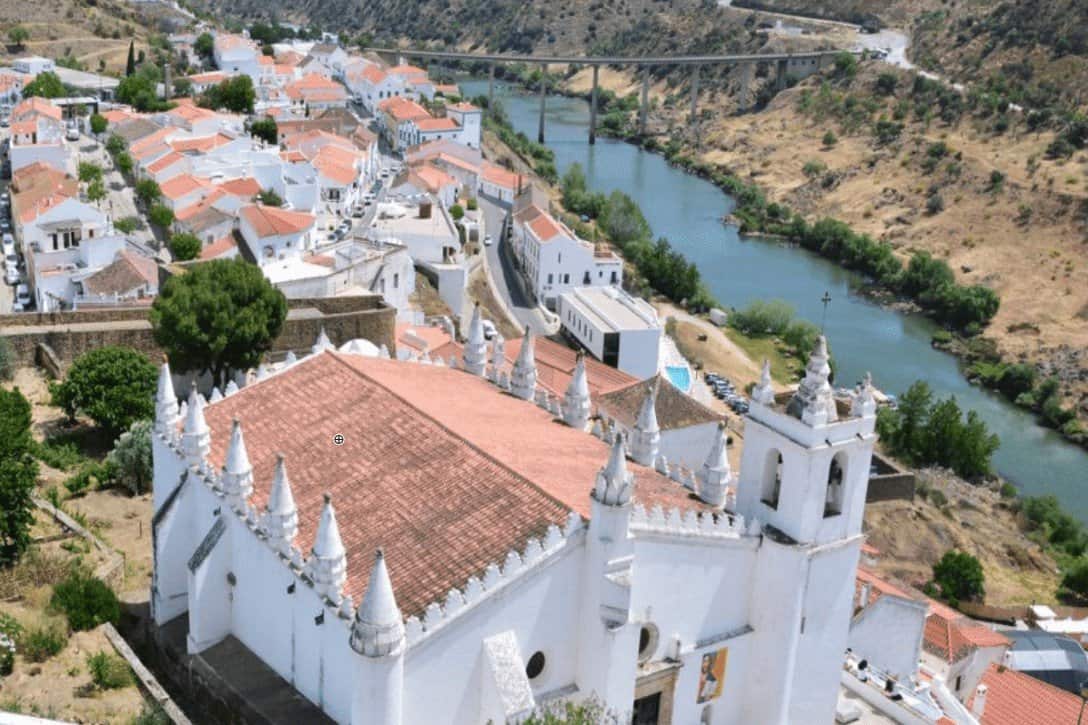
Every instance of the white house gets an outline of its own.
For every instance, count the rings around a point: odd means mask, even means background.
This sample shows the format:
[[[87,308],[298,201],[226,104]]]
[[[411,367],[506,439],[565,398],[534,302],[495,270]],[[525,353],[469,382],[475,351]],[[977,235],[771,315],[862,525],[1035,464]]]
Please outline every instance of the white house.
[[[256,85],[261,76],[261,69],[258,59],[261,54],[255,43],[247,37],[234,34],[220,33],[215,36],[213,47],[213,57],[218,70],[228,74],[241,74],[250,75]]]
[[[598,359],[640,379],[656,376],[658,370],[662,328],[654,308],[641,298],[635,298],[619,287],[576,287],[559,295],[555,310],[564,331]]]
[[[61,171],[71,171],[72,164],[69,153],[64,141],[64,126],[61,109],[48,101],[37,97],[33,97],[24,100],[14,107],[11,116],[9,158],[13,172],[39,162],[47,164]]]
[[[482,109],[466,102],[460,102],[446,106],[446,117],[454,120],[459,128],[459,132],[455,140],[461,144],[476,149],[480,148],[482,121]]]
[[[52,59],[36,56],[27,56],[12,60],[12,67],[14,71],[32,76],[36,76],[41,73],[46,72],[54,72],[56,69],[56,64]]]
[[[251,256],[259,265],[264,266],[284,259],[301,257],[314,246],[313,233],[316,221],[312,214],[258,204],[251,204],[240,208],[238,212],[238,228]]]
[[[404,81],[398,76],[387,73],[375,64],[370,63],[360,69],[350,70],[344,79],[353,96],[361,101],[366,110],[373,114],[377,115],[379,103],[389,98],[402,95],[404,91]]]
[[[560,295],[575,288],[606,286],[619,287],[622,283],[623,260],[606,248],[581,239],[564,224],[536,204],[531,204],[514,212],[512,230],[513,250],[529,289],[538,301],[551,309],[555,309],[557,300]],[[652,371],[638,376],[644,378],[650,375]]]
[[[824,345],[817,347],[791,412],[755,401],[749,414],[740,476],[729,465],[724,431],[714,442],[698,472],[679,481],[633,461],[658,445],[652,436],[602,441],[584,431],[592,401],[576,375],[563,401],[537,400],[533,344],[524,344],[512,368],[496,371],[497,386],[482,377],[489,352],[477,318],[457,366],[406,362],[334,352],[323,334],[313,355],[209,405],[192,389],[183,421],[168,367],[161,369],[154,434],[152,619],[160,627],[185,615],[188,652],[197,654],[231,635],[336,723],[395,725],[518,722],[540,705],[595,699],[624,722],[695,724],[757,723],[825,725],[833,720],[848,637],[875,420],[871,388],[860,389],[850,418],[836,416]]]

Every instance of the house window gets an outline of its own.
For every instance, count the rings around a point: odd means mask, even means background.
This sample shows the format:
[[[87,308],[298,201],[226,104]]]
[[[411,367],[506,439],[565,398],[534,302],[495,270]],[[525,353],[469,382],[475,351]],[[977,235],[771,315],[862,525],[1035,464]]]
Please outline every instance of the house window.
[[[782,454],[777,450],[773,449],[768,452],[766,460],[761,497],[762,502],[772,509],[778,509],[781,490],[783,462]]]
[[[563,275],[563,284],[569,284],[570,278],[570,277],[569,273]]]
[[[393,281],[393,285],[394,289],[400,288],[399,287],[399,273],[394,273]]]
[[[553,282],[553,275],[554,274],[550,273],[547,276],[547,284],[551,285]]]
[[[640,629],[638,659],[639,664],[649,661],[656,651],[659,639],[659,632],[657,626],[651,623],[647,623]]]
[[[611,284],[614,284],[618,283],[618,276],[616,271],[612,271],[611,274]]]

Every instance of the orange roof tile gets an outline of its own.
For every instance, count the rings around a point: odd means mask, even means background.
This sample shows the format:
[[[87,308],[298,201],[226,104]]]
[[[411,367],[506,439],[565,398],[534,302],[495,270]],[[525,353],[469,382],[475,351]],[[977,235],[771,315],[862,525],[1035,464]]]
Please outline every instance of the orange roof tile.
[[[547,214],[541,214],[531,221],[528,226],[540,242],[546,242],[560,235],[562,231],[558,224]]]
[[[451,185],[455,185],[458,183],[456,179],[443,171],[429,164],[418,167],[414,171],[415,175],[422,181],[429,191],[436,192],[442,188]]]
[[[489,182],[507,189],[516,189],[519,181],[519,175],[495,164],[485,163],[482,169],[482,177]]]
[[[257,180],[251,177],[242,177],[225,181],[218,185],[218,188],[226,192],[235,196],[250,198],[254,197],[262,191],[262,188]]]
[[[925,622],[923,647],[930,653],[943,658],[950,663],[956,662],[976,648],[1008,646],[1010,641],[998,632],[937,601],[929,599],[930,613]]]
[[[446,117],[440,118],[427,118],[416,121],[416,125],[419,130],[423,132],[431,132],[452,130],[456,130],[460,128],[454,119]]]
[[[206,188],[210,185],[207,179],[197,177],[187,173],[183,173],[175,176],[159,185],[163,196],[169,199],[174,200],[184,197],[199,189]]]
[[[237,242],[232,234],[229,234],[202,248],[200,253],[199,258],[203,260],[215,259],[237,248]]]
[[[177,163],[185,161],[185,157],[175,151],[171,151],[155,161],[148,166],[148,171],[154,174],[164,170],[172,166]]]
[[[361,77],[365,79],[369,82],[374,85],[380,84],[388,75],[375,65],[369,65],[361,71]]]
[[[485,570],[490,563],[501,562],[512,548],[523,549],[529,538],[544,535],[549,525],[562,523],[573,509],[585,518],[590,512],[590,490],[608,455],[607,445],[589,435],[556,423],[548,412],[501,392],[488,382],[455,369],[324,352],[205,408],[212,441],[211,464],[218,468],[224,462],[232,418],[241,420],[256,484],[251,500],[259,509],[267,502],[277,452],[284,454],[299,517],[297,544],[304,552],[311,548],[325,492],[332,494],[348,563],[345,593],[360,601],[375,548],[384,547],[398,603],[405,615],[420,615],[426,606]],[[651,470],[628,463],[636,478],[635,500],[644,505],[704,510],[686,489]],[[344,434],[345,445],[332,446],[333,434]],[[440,480],[442,496],[432,495]]]
[[[250,205],[241,208],[239,213],[254,229],[261,238],[272,236],[295,234],[302,232],[313,226],[314,222],[314,216],[308,213],[292,211],[263,205]]]
[[[206,136],[170,139],[169,144],[175,151],[182,153],[205,153],[211,150],[227,144],[236,139],[224,133],[219,132],[214,134]]]
[[[449,105],[447,108],[462,112],[481,112],[480,108],[470,103],[464,102],[459,102]]]
[[[412,121],[417,121],[422,119],[431,117],[428,111],[417,103],[409,99],[398,96],[394,96],[379,103],[379,109],[393,117],[397,122]]]
[[[62,111],[60,107],[55,105],[49,100],[39,97],[32,97],[24,100],[19,103],[12,109],[11,118],[15,120],[22,120],[27,117],[40,116],[45,116],[58,121],[62,119]]]
[[[409,76],[422,74],[425,76],[427,72],[423,69],[418,67],[406,64],[395,66],[389,69],[388,73],[392,74]]]
[[[1080,697],[1026,674],[992,663],[981,678],[988,690],[980,725],[1073,725],[1081,721],[1084,704]],[[973,694],[966,704],[970,708],[975,703]]]

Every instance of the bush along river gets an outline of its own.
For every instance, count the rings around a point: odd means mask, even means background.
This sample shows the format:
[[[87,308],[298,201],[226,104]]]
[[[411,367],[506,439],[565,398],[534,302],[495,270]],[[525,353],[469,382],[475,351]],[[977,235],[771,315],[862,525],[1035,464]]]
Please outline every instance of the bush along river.
[[[783,299],[792,305],[800,316],[820,325],[823,314],[822,296],[830,294],[824,327],[838,364],[838,384],[848,387],[870,370],[876,385],[887,392],[901,395],[915,380],[926,380],[938,398],[954,394],[962,409],[975,410],[1002,442],[993,459],[994,469],[1028,496],[1052,494],[1081,521],[1088,522],[1088,497],[1080,495],[1088,479],[1088,452],[1036,423],[1035,417],[995,393],[969,384],[954,357],[933,348],[930,341],[939,326],[919,314],[904,314],[881,306],[859,292],[866,280],[813,253],[782,243],[740,236],[736,228],[721,222],[734,208],[733,200],[710,182],[670,165],[662,156],[625,142],[599,136],[595,146],[588,145],[589,106],[585,100],[552,94],[547,97],[545,143],[553,152],[560,177],[574,162],[583,165],[589,189],[602,192],[623,191],[641,206],[655,236],[662,236],[697,266],[708,289],[723,305],[741,308],[755,300]],[[515,129],[536,138],[540,98],[507,83],[496,83],[496,93]],[[461,84],[467,96],[487,95],[487,81],[471,80]]]

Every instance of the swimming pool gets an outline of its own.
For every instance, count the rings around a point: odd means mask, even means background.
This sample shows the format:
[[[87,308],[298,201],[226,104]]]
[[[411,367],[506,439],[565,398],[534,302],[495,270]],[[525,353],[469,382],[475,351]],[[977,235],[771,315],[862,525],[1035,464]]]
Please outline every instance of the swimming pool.
[[[686,366],[665,366],[665,372],[671,383],[681,391],[685,393],[689,393],[691,386],[691,374],[690,369]]]

